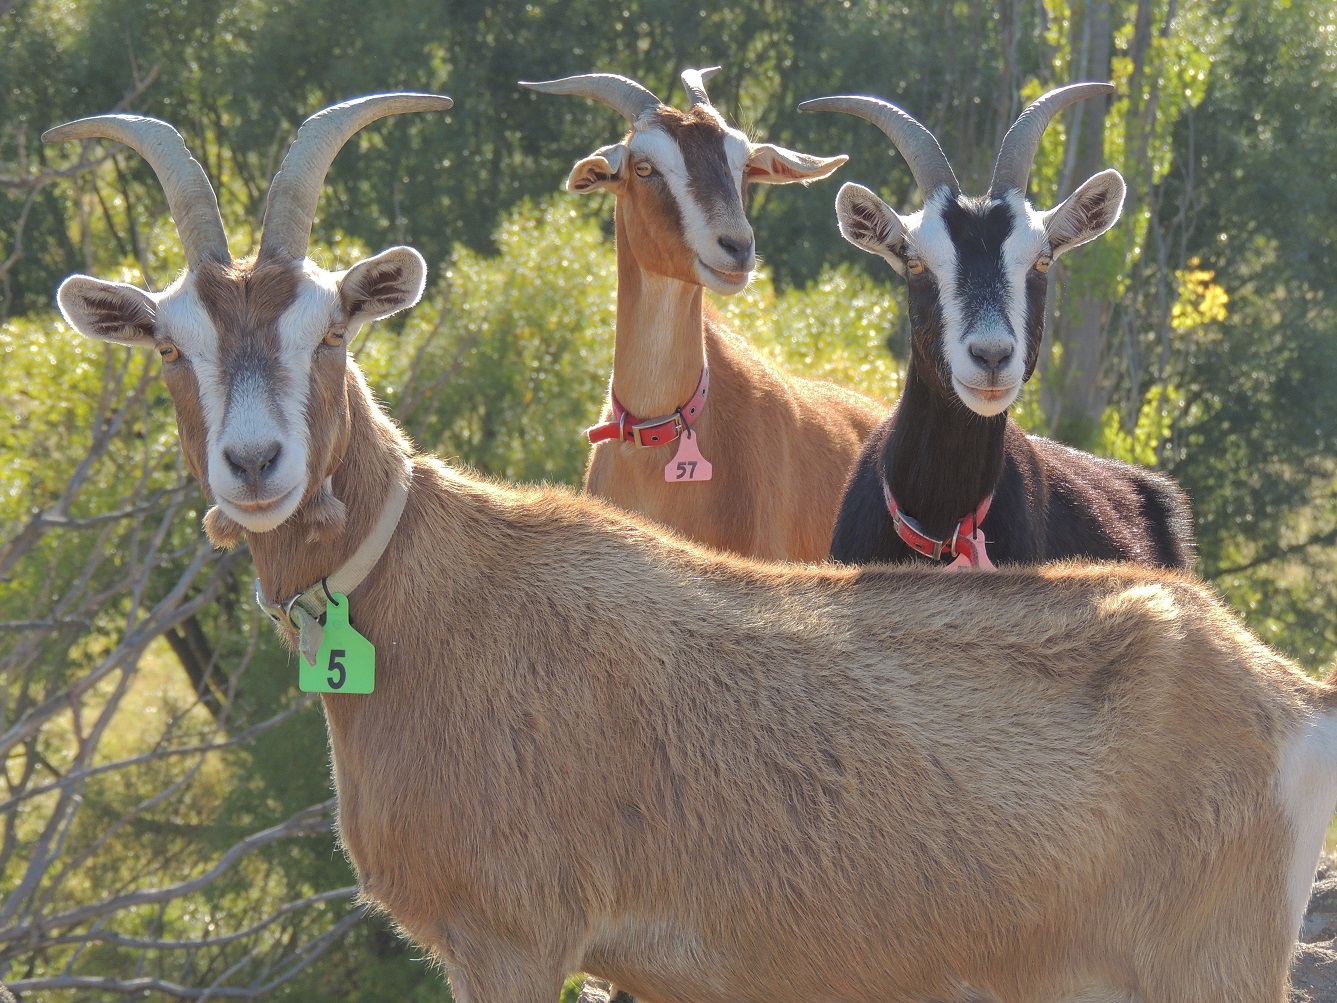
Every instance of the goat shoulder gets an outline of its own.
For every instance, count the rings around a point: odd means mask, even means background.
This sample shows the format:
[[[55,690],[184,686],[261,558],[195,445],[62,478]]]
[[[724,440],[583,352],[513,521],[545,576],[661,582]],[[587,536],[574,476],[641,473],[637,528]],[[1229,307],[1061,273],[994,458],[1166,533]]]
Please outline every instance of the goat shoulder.
[[[933,571],[777,567],[716,555],[594,501],[553,489],[510,491],[418,459],[412,496],[386,566],[355,601],[381,654],[376,698],[328,697],[344,841],[372,901],[466,974],[478,930],[561,972],[582,967],[648,999],[950,998],[953,984],[989,985],[1004,998],[1057,998],[1094,952],[1155,957],[1179,937],[1182,901],[1246,895],[1271,918],[1285,913],[1270,861],[1241,852],[1261,827],[1281,846],[1285,823],[1261,809],[1276,775],[1275,737],[1297,733],[1317,688],[1243,632],[1208,589],[1186,578],[1127,568],[1056,567],[949,579]],[[647,620],[635,594],[674,614]],[[1216,873],[1221,856],[1234,861],[1229,882]],[[1125,908],[1132,895],[1155,915]]]

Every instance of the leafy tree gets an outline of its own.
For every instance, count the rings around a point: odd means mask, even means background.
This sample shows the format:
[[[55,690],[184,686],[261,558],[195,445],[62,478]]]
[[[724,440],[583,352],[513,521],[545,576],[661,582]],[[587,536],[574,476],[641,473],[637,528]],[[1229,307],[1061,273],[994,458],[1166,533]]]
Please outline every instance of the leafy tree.
[[[82,341],[62,326],[50,303],[58,280],[75,269],[161,288],[182,266],[161,190],[139,157],[109,144],[42,146],[39,133],[54,123],[120,107],[173,121],[216,183],[234,254],[250,250],[276,162],[305,115],[360,92],[398,88],[447,92],[459,102],[448,115],[395,118],[364,131],[335,162],[316,222],[313,256],[331,266],[400,241],[422,249],[435,275],[419,308],[364,335],[355,351],[384,400],[423,446],[502,478],[579,483],[610,365],[615,275],[607,210],[556,194],[573,161],[618,136],[624,124],[598,103],[520,93],[514,82],[599,69],[622,71],[679,104],[681,68],[724,64],[709,86],[719,108],[757,136],[820,154],[849,153],[843,177],[873,186],[899,207],[914,204],[911,175],[880,131],[843,116],[796,114],[799,100],[827,93],[872,93],[903,104],[939,135],[967,190],[983,190],[1002,134],[1029,97],[1076,76],[1109,77],[1120,89],[1104,114],[1071,112],[1051,127],[1031,178],[1036,204],[1054,204],[1086,169],[1117,165],[1131,184],[1126,223],[1062,267],[1047,365],[1019,411],[1025,423],[1115,455],[1168,466],[1194,496],[1204,571],[1265,637],[1317,670],[1337,652],[1337,422],[1337,319],[1332,308],[1337,54],[1333,0],[1237,0],[1213,7],[1162,0],[1004,0],[997,5],[748,4],[702,9],[654,0],[607,4],[390,3],[119,0],[0,0],[0,739],[6,788],[0,796],[0,978],[77,999],[218,994],[352,1000],[445,998],[441,983],[381,921],[362,918],[329,831],[325,736],[319,714],[294,691],[291,664],[253,610],[246,553],[213,554],[199,537],[203,501],[179,461],[169,403],[152,360]],[[837,237],[828,186],[753,190],[750,210],[766,267],[747,294],[714,304],[784,365],[892,400],[899,390],[903,289],[884,267]]]

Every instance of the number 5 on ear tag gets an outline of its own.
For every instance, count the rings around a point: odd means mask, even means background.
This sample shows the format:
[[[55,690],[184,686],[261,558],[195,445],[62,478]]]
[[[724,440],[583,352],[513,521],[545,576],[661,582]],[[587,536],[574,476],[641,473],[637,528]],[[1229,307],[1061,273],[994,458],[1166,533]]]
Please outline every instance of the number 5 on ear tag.
[[[373,644],[350,625],[349,618],[349,604],[345,593],[333,593],[326,611],[326,622],[315,666],[310,664],[300,655],[299,687],[303,692],[365,694],[373,693],[375,677],[375,649]]]

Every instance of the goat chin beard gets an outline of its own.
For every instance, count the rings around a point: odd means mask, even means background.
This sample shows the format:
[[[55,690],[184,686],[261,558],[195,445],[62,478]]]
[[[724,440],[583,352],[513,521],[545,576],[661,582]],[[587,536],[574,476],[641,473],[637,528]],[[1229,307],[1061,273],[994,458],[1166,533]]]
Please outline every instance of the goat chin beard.
[[[343,532],[346,524],[347,510],[345,504],[334,495],[327,483],[292,514],[284,524],[302,521],[308,528],[306,542],[316,544],[330,543]],[[206,535],[215,548],[230,549],[241,543],[247,528],[225,513],[215,504],[206,513],[203,522]]]

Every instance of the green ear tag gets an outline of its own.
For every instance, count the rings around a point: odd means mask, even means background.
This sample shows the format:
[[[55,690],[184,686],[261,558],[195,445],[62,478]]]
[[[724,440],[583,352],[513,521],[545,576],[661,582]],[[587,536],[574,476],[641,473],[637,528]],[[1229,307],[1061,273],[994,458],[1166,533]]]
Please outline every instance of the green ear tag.
[[[299,687],[303,692],[366,694],[373,692],[375,679],[375,646],[349,624],[349,604],[345,593],[333,593],[326,611],[326,622],[315,666],[309,664],[303,656],[299,656]]]

